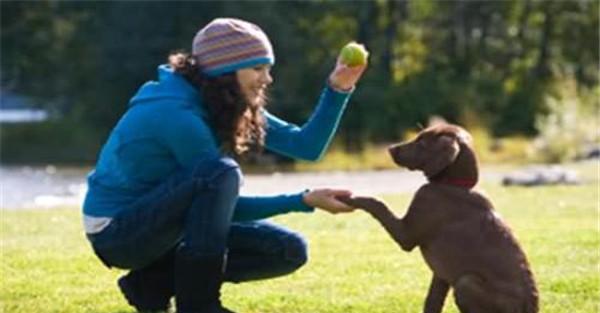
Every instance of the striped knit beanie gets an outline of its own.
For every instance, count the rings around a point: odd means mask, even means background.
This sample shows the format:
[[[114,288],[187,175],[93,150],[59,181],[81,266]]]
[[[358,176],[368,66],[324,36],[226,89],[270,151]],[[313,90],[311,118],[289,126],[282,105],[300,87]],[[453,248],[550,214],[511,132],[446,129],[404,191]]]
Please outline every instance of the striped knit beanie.
[[[265,33],[257,26],[251,23],[237,19],[229,18],[217,18],[209,23],[197,33],[193,41],[192,54],[205,75],[212,77],[261,64],[274,64],[274,56],[271,44]]]

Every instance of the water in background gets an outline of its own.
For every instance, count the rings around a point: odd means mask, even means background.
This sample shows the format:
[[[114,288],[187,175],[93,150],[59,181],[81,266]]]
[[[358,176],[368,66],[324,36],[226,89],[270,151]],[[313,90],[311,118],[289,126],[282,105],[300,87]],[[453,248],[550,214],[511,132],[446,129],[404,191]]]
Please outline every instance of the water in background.
[[[351,190],[354,194],[374,195],[402,193],[406,192],[411,193],[416,191],[426,180],[420,172],[412,172],[401,169],[391,169],[379,171],[361,171],[347,172],[343,171],[321,172],[309,172],[283,173],[277,172],[262,174],[245,175],[241,189],[241,195],[270,195],[299,192],[303,190],[327,187]],[[91,168],[87,167],[56,167],[51,165],[46,167],[22,166],[0,166],[0,209],[47,208],[68,206],[80,208],[87,189],[86,177]],[[507,169],[495,168],[487,168],[481,172],[480,180],[501,184],[505,176]],[[592,160],[593,164],[597,167],[597,160]]]
[[[80,206],[87,187],[85,180],[89,168],[60,168],[50,165],[45,167],[21,166],[0,166],[0,209],[7,209],[34,208],[48,208],[60,205]]]
[[[275,173],[245,175],[241,189],[242,195],[270,195],[299,192],[304,190],[324,187],[331,188],[348,189],[357,194],[376,194],[406,192],[413,192],[426,181],[420,173],[401,170],[384,170],[386,171],[328,172]],[[51,165],[44,167],[22,166],[0,166],[0,209],[48,208],[57,207],[80,207],[87,189],[86,176],[90,168],[72,168],[56,167]]]

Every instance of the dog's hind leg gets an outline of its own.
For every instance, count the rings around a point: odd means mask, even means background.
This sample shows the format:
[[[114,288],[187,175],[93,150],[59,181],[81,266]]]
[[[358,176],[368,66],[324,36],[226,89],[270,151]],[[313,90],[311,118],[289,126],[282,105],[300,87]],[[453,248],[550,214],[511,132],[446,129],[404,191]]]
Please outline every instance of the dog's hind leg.
[[[432,278],[427,296],[425,302],[423,313],[441,313],[449,288],[449,284],[438,277],[434,275]]]
[[[485,282],[479,276],[470,274],[461,277],[456,281],[453,287],[454,291],[455,302],[461,313],[500,313],[495,308],[493,295],[488,292],[485,287]]]
[[[521,307],[521,301],[511,296],[495,291],[480,277],[476,275],[464,275],[457,280],[453,287],[454,293],[455,301],[461,313],[524,313]]]

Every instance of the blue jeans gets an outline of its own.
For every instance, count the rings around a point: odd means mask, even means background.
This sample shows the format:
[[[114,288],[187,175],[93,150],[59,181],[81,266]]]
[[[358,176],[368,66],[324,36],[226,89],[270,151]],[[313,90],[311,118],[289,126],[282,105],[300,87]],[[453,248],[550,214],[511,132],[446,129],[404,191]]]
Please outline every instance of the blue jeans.
[[[227,252],[227,261],[225,271],[225,281],[237,282],[275,277],[295,271],[307,261],[307,248],[304,239],[296,233],[264,221],[232,222],[231,219],[238,195],[241,173],[238,165],[233,159],[224,157],[200,163],[191,170],[178,173],[114,217],[111,223],[99,233],[87,235],[96,253],[106,265],[127,269],[140,270],[152,267],[153,262],[170,256],[175,248],[184,246],[188,251],[196,255],[212,255]]]

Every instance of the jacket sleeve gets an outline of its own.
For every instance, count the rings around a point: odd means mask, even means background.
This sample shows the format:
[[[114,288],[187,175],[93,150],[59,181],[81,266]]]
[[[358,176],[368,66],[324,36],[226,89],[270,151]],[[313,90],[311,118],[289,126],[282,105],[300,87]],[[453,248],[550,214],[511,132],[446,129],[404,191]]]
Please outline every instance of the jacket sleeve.
[[[264,113],[267,123],[267,132],[265,142],[266,148],[274,152],[294,158],[312,161],[320,159],[331,141],[336,130],[351,93],[339,92],[334,90],[327,85],[322,92],[315,110],[307,122],[301,127],[280,119],[266,111]]]
[[[272,196],[240,196],[235,208],[233,218],[234,221],[242,221],[262,219],[277,215],[292,212],[313,212],[314,208],[310,207],[303,202],[302,197],[303,192],[300,193],[284,194]]]

